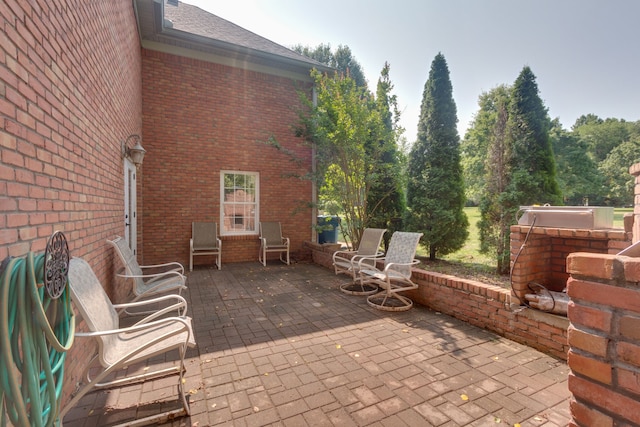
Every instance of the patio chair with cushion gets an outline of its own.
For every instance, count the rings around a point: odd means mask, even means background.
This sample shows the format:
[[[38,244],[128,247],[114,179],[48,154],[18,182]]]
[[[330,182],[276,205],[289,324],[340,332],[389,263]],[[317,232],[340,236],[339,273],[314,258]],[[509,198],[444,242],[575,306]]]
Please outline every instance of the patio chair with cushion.
[[[284,238],[282,235],[281,226],[280,222],[260,222],[260,245],[259,260],[265,267],[267,260],[267,253],[278,252],[280,255],[280,261],[288,265],[290,264],[289,251],[290,243],[289,238]],[[283,259],[283,254],[286,257]]]
[[[117,275],[126,279],[131,279],[133,283],[133,292],[135,296],[132,301],[168,293],[174,293],[181,294],[181,291],[186,288],[185,284],[186,280],[184,273],[184,267],[179,262],[172,262],[154,265],[139,265],[134,254],[125,239],[119,236],[112,240],[106,240],[112,246],[124,266],[124,273]]]
[[[409,298],[399,294],[401,292],[418,288],[418,284],[411,282],[412,266],[420,262],[414,258],[422,233],[401,232],[397,231],[392,235],[387,252],[384,258],[379,258],[375,261],[384,260],[384,268],[371,267],[368,262],[370,258],[364,257],[358,261],[359,279],[363,286],[369,284],[374,284],[381,288],[380,292],[366,297],[369,305],[382,310],[391,311],[402,311],[410,309],[414,303]]]
[[[193,257],[202,255],[215,256],[215,263],[219,271],[221,268],[221,248],[222,244],[221,240],[217,235],[217,223],[211,222],[192,222],[192,236],[190,240],[190,261],[189,270],[193,271]]]
[[[76,332],[75,337],[92,337],[97,340],[98,352],[88,364],[86,374],[86,383],[80,388],[62,411],[60,418],[93,388],[106,388],[135,383],[167,375],[178,375],[178,390],[182,408],[141,420],[136,420],[136,425],[142,425],[157,419],[171,419],[179,415],[188,415],[190,411],[183,384],[184,360],[187,347],[195,347],[195,342],[190,318],[186,316],[186,300],[180,295],[164,295],[155,299],[123,304],[112,304],[95,274],[87,262],[80,258],[72,258],[69,264],[69,287],[72,300],[87,325],[89,332]],[[129,327],[122,327],[116,310],[126,307],[137,307],[148,304],[155,304],[158,300],[173,301],[171,305],[146,317]],[[171,362],[171,366],[153,370],[142,369],[142,373],[135,375],[111,375],[120,372],[133,365],[151,361],[157,363],[157,356],[165,354],[176,349],[180,361]],[[98,373],[93,378],[91,374],[96,372],[96,368],[100,368]],[[165,317],[175,311],[177,315]]]
[[[369,295],[378,291],[377,285],[371,284],[364,286],[357,280],[358,274],[358,261],[364,257],[369,257],[366,263],[370,266],[375,266],[375,261],[372,257],[379,257],[384,254],[380,249],[381,240],[387,229],[367,228],[363,231],[357,250],[339,250],[333,253],[333,265],[336,274],[346,274],[351,275],[353,279],[353,283],[345,283],[340,286],[341,291],[353,295]]]

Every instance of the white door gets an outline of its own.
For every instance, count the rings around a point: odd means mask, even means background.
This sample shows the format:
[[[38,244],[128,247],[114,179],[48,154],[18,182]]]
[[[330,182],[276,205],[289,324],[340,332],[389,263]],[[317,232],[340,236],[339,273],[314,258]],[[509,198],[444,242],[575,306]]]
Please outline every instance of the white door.
[[[124,194],[125,198],[124,203],[125,210],[124,214],[125,230],[125,238],[129,246],[135,255],[137,252],[137,230],[136,191],[136,169],[132,162],[125,158],[125,163]]]

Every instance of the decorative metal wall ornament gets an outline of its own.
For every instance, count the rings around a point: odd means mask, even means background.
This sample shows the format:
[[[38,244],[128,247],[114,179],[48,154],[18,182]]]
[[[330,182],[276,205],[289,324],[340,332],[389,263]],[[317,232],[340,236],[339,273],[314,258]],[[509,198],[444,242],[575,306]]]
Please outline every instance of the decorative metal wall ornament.
[[[44,279],[45,288],[49,297],[53,299],[59,298],[66,286],[68,278],[69,263],[70,257],[67,241],[65,235],[60,231],[56,231],[48,240],[45,252]]]

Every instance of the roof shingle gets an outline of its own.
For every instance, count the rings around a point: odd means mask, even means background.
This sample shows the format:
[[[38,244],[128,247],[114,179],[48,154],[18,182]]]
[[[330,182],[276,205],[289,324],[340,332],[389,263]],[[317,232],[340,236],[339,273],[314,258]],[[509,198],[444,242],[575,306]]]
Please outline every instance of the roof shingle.
[[[233,23],[208,12],[196,6],[181,2],[176,6],[174,1],[165,0],[164,15],[166,26],[167,20],[172,29],[199,36],[228,43],[234,45],[306,63],[313,66],[327,67],[322,64],[243,28]]]

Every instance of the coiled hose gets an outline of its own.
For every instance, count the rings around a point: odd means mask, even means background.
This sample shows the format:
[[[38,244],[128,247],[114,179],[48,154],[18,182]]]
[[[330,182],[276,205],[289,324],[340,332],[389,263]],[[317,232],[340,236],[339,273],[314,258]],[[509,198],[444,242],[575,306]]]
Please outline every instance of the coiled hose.
[[[51,298],[44,290],[43,283],[45,254],[34,256],[31,252],[24,258],[11,258],[0,276],[0,398],[2,405],[0,412],[0,426],[6,426],[7,419],[16,426],[51,426],[58,422],[60,399],[63,383],[65,355],[73,343],[75,328],[75,319],[71,307],[68,286],[64,288],[59,298]]]

